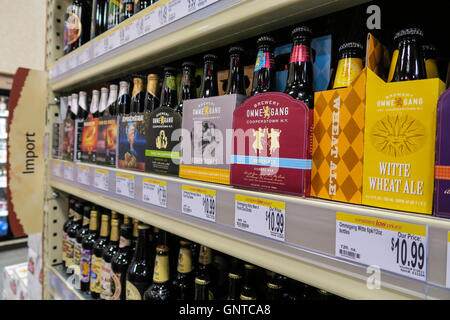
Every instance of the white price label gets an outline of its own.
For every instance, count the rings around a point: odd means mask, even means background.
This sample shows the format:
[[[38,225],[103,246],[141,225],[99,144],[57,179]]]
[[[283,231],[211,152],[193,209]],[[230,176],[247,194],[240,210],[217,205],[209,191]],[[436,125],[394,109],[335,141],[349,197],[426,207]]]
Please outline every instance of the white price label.
[[[90,185],[90,168],[86,166],[82,166],[80,164],[77,168],[77,179],[78,183],[86,185]]]
[[[89,43],[85,49],[78,54],[78,65],[81,65],[87,62],[91,59],[92,46]]]
[[[280,241],[285,241],[286,217],[285,203],[282,202],[235,194],[235,228],[236,228]]]
[[[129,197],[134,199],[135,195],[135,179],[133,175],[125,174],[121,173],[117,173],[116,176],[116,193],[123,196]]]
[[[61,163],[62,162],[54,160],[52,164],[52,167],[53,175],[57,177],[61,177],[61,172],[62,168]]]
[[[109,172],[106,170],[99,169],[95,169],[94,172],[94,187],[105,191],[109,191]]]
[[[335,256],[368,265],[376,265],[382,269],[396,273],[401,275],[419,280],[426,281],[427,271],[428,237],[427,230],[427,226],[405,223],[338,212],[336,213],[336,241]]]
[[[167,182],[165,181],[158,180],[147,178],[143,178],[143,201],[150,204],[166,208],[167,206]]]
[[[216,221],[216,191],[214,190],[196,187],[186,185],[182,185],[182,212],[196,217],[208,220],[214,222]]]
[[[66,163],[68,162],[64,163],[64,179],[72,181],[74,181],[74,164],[72,163]]]
[[[448,232],[448,236],[447,253],[447,271],[446,284],[447,288],[450,288],[450,232]]]

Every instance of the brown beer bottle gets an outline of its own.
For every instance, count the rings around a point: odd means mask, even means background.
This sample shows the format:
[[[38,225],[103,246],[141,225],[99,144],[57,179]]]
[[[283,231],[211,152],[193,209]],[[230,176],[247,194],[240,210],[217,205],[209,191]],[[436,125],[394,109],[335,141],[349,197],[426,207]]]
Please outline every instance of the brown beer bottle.
[[[246,95],[245,85],[244,80],[244,70],[242,62],[242,56],[244,53],[244,49],[240,47],[232,47],[229,49],[230,61],[229,72],[229,76],[227,84],[226,94],[237,94]]]
[[[275,68],[274,49],[275,41],[273,37],[269,36],[261,36],[257,41],[258,50],[257,57],[254,70],[252,89],[251,96],[255,95],[259,93],[270,92],[275,91]]]
[[[155,300],[162,301],[171,299],[170,281],[169,268],[169,258],[168,254],[169,250],[168,246],[164,245],[159,245],[156,249],[156,254],[154,266],[153,281],[152,285],[148,289],[144,294],[144,300]]]
[[[158,97],[159,83],[159,76],[156,74],[149,74],[147,77],[147,91],[145,96],[144,109],[145,112],[151,112],[156,109],[159,105],[160,101]]]
[[[143,113],[145,108],[145,96],[143,80],[137,77],[133,79],[133,88],[131,102],[131,106],[130,108],[132,113]]]
[[[100,298],[104,300],[110,300],[113,294],[112,289],[112,269],[111,262],[113,258],[116,254],[118,250],[119,246],[119,229],[120,223],[118,217],[114,217],[114,212],[112,212],[111,217],[112,217],[111,224],[111,231],[109,245],[105,248],[102,259],[101,284],[101,288]]]
[[[177,274],[173,283],[174,298],[178,300],[189,300],[193,298],[193,272],[192,265],[191,246],[191,242],[184,240],[180,240],[180,248],[178,257]]]
[[[218,85],[217,76],[216,63],[219,58],[215,55],[211,54],[207,54],[203,56],[204,64],[204,71],[201,86],[200,97],[202,98],[218,96]]]
[[[91,264],[92,250],[95,243],[99,236],[98,227],[98,210],[92,210],[90,215],[90,219],[89,232],[84,238],[82,242],[82,249],[80,261],[80,287],[81,291],[88,292],[90,286]]]
[[[246,263],[244,266],[244,282],[241,291],[240,296],[240,300],[256,300],[257,298],[255,286],[256,267],[250,264]]]
[[[162,89],[161,91],[160,106],[161,107],[165,106],[173,109],[177,109],[177,89],[175,80],[177,72],[175,68],[171,67],[164,67],[164,79]]]
[[[109,242],[109,235],[110,229],[109,222],[110,218],[108,214],[104,213],[101,216],[100,238],[94,244],[92,253],[91,262],[90,288],[91,296],[95,299],[99,299],[101,291],[101,282],[102,262],[104,251]]]
[[[185,100],[196,99],[195,69],[196,65],[192,62],[184,62],[182,65],[182,77],[180,86],[180,90],[178,102],[177,111],[182,116],[183,108],[183,103]]]

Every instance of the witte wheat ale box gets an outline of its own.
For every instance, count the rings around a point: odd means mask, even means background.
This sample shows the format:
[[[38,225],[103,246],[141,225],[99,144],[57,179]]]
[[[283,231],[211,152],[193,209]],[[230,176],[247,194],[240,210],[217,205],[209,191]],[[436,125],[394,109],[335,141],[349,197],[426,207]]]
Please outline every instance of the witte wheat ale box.
[[[435,151],[436,143],[436,118],[438,98],[444,90],[444,83],[438,79],[396,82],[386,83],[369,69],[367,83],[364,157],[365,161],[363,171],[363,204],[373,206],[418,213],[431,214],[433,203]]]
[[[435,179],[434,211],[435,215],[450,218],[450,134],[449,136],[450,128],[450,88],[440,97],[438,105],[437,129]]]
[[[96,163],[102,165],[113,167],[116,167],[117,159],[118,134],[118,117],[114,116],[106,116],[98,118],[98,131],[97,144]]]
[[[188,100],[184,102],[183,111],[182,127],[183,129],[181,159],[179,171],[179,176],[184,178],[224,184],[230,184],[230,161],[231,147],[233,132],[233,112],[235,108],[244,102],[247,97],[243,95],[235,94],[230,95]]]
[[[312,119],[313,114],[304,103],[284,93],[273,92],[256,95],[248,99],[234,111],[234,118],[233,123],[234,135],[231,160],[231,184],[235,186],[266,191],[285,193],[303,196],[309,196],[310,190],[311,164],[311,145]]]

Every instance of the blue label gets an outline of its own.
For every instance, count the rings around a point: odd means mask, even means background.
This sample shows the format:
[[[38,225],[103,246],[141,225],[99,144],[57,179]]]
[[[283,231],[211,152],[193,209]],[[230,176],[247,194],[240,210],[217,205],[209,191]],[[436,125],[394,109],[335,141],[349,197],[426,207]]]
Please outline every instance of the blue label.
[[[306,159],[295,159],[285,158],[265,157],[247,156],[235,155],[231,155],[231,164],[237,164],[252,165],[273,167],[286,168],[292,169],[311,170],[312,166],[312,160]]]
[[[255,67],[254,71],[258,71],[265,67],[266,65],[266,56],[264,52],[263,51],[259,51],[257,55],[256,64],[255,62]]]

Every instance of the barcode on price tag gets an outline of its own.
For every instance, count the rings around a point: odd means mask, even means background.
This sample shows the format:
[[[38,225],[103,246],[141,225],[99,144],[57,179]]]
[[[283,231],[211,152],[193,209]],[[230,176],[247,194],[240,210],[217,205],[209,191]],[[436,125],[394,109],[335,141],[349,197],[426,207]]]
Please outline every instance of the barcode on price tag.
[[[396,273],[401,275],[419,280],[426,281],[427,271],[428,237],[428,227],[423,225],[417,225],[394,221],[337,212],[336,217],[336,239],[335,256],[368,265],[377,265],[382,269]]]
[[[129,197],[134,199],[135,195],[135,179],[133,175],[125,174],[121,173],[117,173],[116,176],[116,193],[123,196]]]
[[[216,220],[216,190],[208,189],[184,185],[182,187],[182,212],[193,216],[215,222]]]
[[[61,166],[61,162],[59,161],[54,160],[52,163],[52,167],[53,175],[59,177],[61,177],[61,172],[62,168]]]
[[[447,271],[446,284],[447,288],[450,288],[450,232],[448,232],[448,236],[447,251]]]
[[[74,164],[72,163],[66,163],[68,162],[64,163],[64,179],[72,181],[74,181]]]
[[[109,172],[106,170],[99,169],[95,169],[94,172],[94,187],[105,191],[109,191]]]
[[[147,178],[143,178],[143,201],[150,204],[166,208],[167,206],[167,181],[158,180]]]
[[[85,185],[90,185],[90,168],[86,166],[83,166],[79,165],[77,169],[77,182]]]
[[[285,203],[282,202],[235,194],[235,228],[243,230],[276,240],[285,241],[286,220]]]

